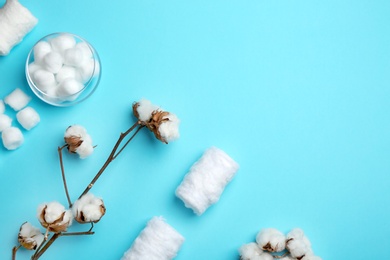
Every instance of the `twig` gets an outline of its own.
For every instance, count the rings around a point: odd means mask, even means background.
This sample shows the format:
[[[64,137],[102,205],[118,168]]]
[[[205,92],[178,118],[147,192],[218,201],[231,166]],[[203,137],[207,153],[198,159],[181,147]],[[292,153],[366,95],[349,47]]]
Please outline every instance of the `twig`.
[[[65,174],[63,162],[62,153],[62,149],[68,146],[67,144],[61,147],[58,147],[58,151],[60,164],[61,168],[62,177],[65,191],[69,206],[70,209],[72,207],[72,203],[70,198],[68,190],[67,185]]]
[[[15,246],[12,250],[12,260],[16,260],[16,255],[17,251],[21,246],[20,244],[19,246]]]
[[[113,157],[112,160],[114,160],[124,149],[135,136],[141,129],[142,127],[143,129],[144,125],[140,125],[137,129],[136,131],[129,139],[122,147]]]

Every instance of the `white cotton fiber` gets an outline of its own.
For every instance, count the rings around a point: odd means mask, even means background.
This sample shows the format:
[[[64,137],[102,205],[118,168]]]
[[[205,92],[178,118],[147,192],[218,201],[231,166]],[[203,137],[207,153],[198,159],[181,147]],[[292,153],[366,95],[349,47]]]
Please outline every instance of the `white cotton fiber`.
[[[30,130],[37,125],[40,121],[40,117],[38,113],[31,107],[26,107],[18,112],[16,115],[18,121],[22,126],[24,128],[27,130]]]
[[[50,43],[53,50],[59,53],[63,54],[65,51],[66,50],[72,48],[76,45],[76,41],[74,37],[72,35],[66,34],[62,34],[54,38],[50,39]]]
[[[95,59],[89,59],[84,62],[78,67],[78,71],[80,74],[83,82],[85,83],[90,80],[93,76],[97,75],[99,71],[99,64],[96,62],[95,64]]]
[[[77,67],[82,65],[83,64],[87,57],[85,57],[82,49],[75,47],[65,50],[64,55],[64,64],[66,65],[73,66]]]
[[[260,247],[264,250],[271,252],[280,252],[284,250],[286,245],[285,240],[286,242],[286,237],[283,233],[276,229],[272,228],[267,228],[262,230],[257,234],[256,241]]]
[[[3,101],[4,100],[0,100],[0,114],[4,113],[5,111],[5,105]]]
[[[12,119],[8,116],[4,114],[0,114],[0,132],[1,132],[7,128],[9,128],[10,127],[12,123]]]
[[[42,69],[42,68],[38,63],[34,62],[33,62],[29,64],[28,67],[28,72],[30,75],[31,78],[32,76],[37,70]]]
[[[14,127],[10,127],[3,130],[2,135],[2,139],[4,147],[9,150],[14,150],[21,146],[23,144],[24,138],[22,133],[19,128]]]
[[[38,21],[31,13],[28,9],[23,6],[16,0],[7,0],[2,8],[0,8],[0,55],[7,55],[13,47],[20,42],[28,32],[34,28]]]
[[[48,42],[44,41],[40,41],[33,47],[34,61],[34,62],[38,64],[42,64],[43,60],[43,59],[48,53],[52,52],[52,50],[51,46]]]
[[[45,55],[42,62],[42,66],[48,71],[54,73],[58,73],[58,71],[62,68],[63,64],[63,58],[61,54],[53,51]]]
[[[37,88],[46,93],[47,93],[49,89],[54,88],[55,88],[57,83],[56,82],[54,75],[54,74],[46,70],[42,69],[38,69],[32,74],[32,78]]]
[[[169,143],[170,142],[175,140],[179,138],[180,134],[179,133],[179,125],[180,121],[176,115],[170,113],[170,114],[164,117],[164,119],[170,119],[167,121],[163,121],[158,130],[163,140],[164,140]]]
[[[74,67],[64,65],[60,70],[55,76],[56,81],[59,83],[63,82],[66,79],[71,78],[81,81],[81,77],[78,73]]]
[[[151,101],[145,99],[141,99],[138,103],[137,111],[139,115],[139,120],[147,122],[150,119],[153,112],[154,111],[159,110],[159,107],[151,103]]]
[[[30,97],[24,93],[21,89],[17,88],[7,96],[5,97],[4,102],[10,106],[16,111],[18,111],[27,105],[31,99],[31,97]]]
[[[58,97],[64,100],[66,100],[71,101],[76,99],[78,95],[74,95],[81,91],[84,87],[84,85],[77,80],[72,78],[67,78],[58,85],[57,92],[56,91],[57,97]]]
[[[311,244],[307,237],[305,236],[304,231],[298,228],[295,228],[288,233],[287,236],[286,248],[290,251],[292,257],[296,258],[300,258],[305,255],[308,254],[312,254]]]
[[[80,42],[76,44],[75,48],[76,48],[80,49],[83,53],[83,56],[87,58],[92,58],[92,51],[90,46],[85,42]]]
[[[189,172],[176,190],[176,195],[184,202],[186,207],[191,208],[197,215],[201,215],[207,208],[218,201],[225,187],[233,178],[239,167],[237,163],[223,151],[215,147],[207,149],[201,158],[192,166]]]
[[[184,241],[184,237],[168,224],[166,223],[162,217],[155,217],[150,220],[146,226],[135,240],[130,248],[124,255],[120,260],[169,260],[174,258],[179,250],[181,246]]]
[[[244,260],[273,260],[273,256],[271,254],[264,252],[260,249],[256,243],[248,243],[250,244],[246,244],[240,247],[239,251],[241,258],[239,259]]]

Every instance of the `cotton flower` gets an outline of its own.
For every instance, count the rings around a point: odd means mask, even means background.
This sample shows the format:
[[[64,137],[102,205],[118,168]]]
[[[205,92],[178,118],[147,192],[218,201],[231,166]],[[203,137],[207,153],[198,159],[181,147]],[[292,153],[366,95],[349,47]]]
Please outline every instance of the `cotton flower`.
[[[280,252],[284,250],[285,248],[285,244],[286,238],[284,234],[277,230],[273,228],[266,228],[268,229],[264,229],[259,232],[256,238],[256,241],[260,247],[264,250],[271,252]]]
[[[89,223],[93,222],[96,223],[102,218],[105,213],[106,209],[104,205],[103,200],[94,196],[93,194],[89,193],[87,193],[75,202],[72,208],[72,211],[76,221],[80,223]]]
[[[311,243],[308,239],[304,234],[303,230],[299,229],[300,228],[296,228],[291,231],[291,232],[287,234],[286,247],[290,252],[291,256],[296,259],[301,260],[306,256],[304,255],[312,255]],[[307,260],[312,260],[309,258],[307,258]]]
[[[251,243],[243,245],[239,250],[241,260],[273,260],[273,256],[270,254],[263,251],[256,243],[253,242]]]
[[[153,105],[150,101],[146,100],[142,100],[133,104],[133,115],[139,119],[143,125],[147,126],[150,131],[152,131],[157,139],[165,143],[170,142],[179,138],[179,132],[178,128],[180,122],[176,115],[169,112],[164,111],[157,106]]]
[[[42,243],[44,239],[44,235],[41,233],[39,229],[33,226],[28,222],[24,222],[20,228],[18,236],[18,240],[21,245],[25,248],[29,250],[35,250]]]
[[[68,146],[67,147],[69,151],[70,152],[79,154],[80,158],[83,159],[87,157],[93,153],[94,147],[92,144],[92,140],[90,136],[87,132],[85,128],[79,125],[72,125],[66,129],[64,136],[65,141]]]
[[[51,203],[46,203],[39,205],[38,209],[37,214],[38,219],[43,227],[45,227],[48,231],[55,232],[61,232],[66,231],[69,226],[71,225],[72,221],[72,214],[70,210],[66,210],[64,206],[57,202],[49,202]]]

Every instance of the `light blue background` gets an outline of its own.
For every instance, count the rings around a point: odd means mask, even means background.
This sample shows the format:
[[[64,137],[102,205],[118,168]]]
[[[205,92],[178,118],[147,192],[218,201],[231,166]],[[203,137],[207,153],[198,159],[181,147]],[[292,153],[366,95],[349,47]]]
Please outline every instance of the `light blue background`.
[[[295,227],[301,227],[311,240],[316,254],[327,260],[364,259],[385,259],[390,245],[390,167],[389,163],[390,147],[390,1],[335,0],[319,1],[304,0],[290,1],[267,0],[245,1],[99,1],[21,0],[39,20],[39,24],[8,56],[0,58],[0,99],[17,87],[32,95],[24,76],[24,63],[29,50],[38,39],[52,32],[65,31],[77,34],[87,39],[99,52],[102,62],[102,79],[98,89],[89,100],[70,108],[51,107],[34,97],[30,104],[41,114],[41,123],[31,131],[23,131],[26,143],[19,149],[11,152],[0,147],[0,259],[10,259],[20,225],[27,220],[37,226],[36,209],[40,203],[56,200],[66,205],[56,148],[63,144],[63,134],[67,126],[76,123],[85,126],[98,146],[93,156],[83,161],[65,154],[65,166],[72,199],[76,198],[105,161],[121,131],[125,131],[134,121],[130,105],[141,98],[146,98],[177,114],[181,120],[181,139],[168,145],[161,144],[146,130],[142,131],[124,152],[109,167],[92,191],[105,199],[107,214],[95,227],[96,234],[88,237],[63,237],[56,242],[41,259],[119,259],[151,217],[161,215],[186,238],[177,260],[205,259],[237,260],[239,246],[254,240],[261,228],[274,227],[286,232]],[[240,170],[224,192],[219,202],[210,208],[199,218],[174,196],[175,190],[190,167],[209,146],[217,146],[225,151],[240,164]],[[20,251],[17,259],[29,259],[30,252]],[[8,107],[6,113],[14,117],[14,112]],[[76,224],[72,230],[87,229]]]

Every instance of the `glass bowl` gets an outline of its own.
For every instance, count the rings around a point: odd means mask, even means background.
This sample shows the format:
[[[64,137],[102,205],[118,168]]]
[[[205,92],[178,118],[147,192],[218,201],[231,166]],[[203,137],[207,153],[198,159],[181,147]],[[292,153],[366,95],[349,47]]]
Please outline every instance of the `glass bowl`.
[[[39,40],[30,51],[28,55],[25,67],[25,71],[28,84],[35,95],[42,100],[50,105],[62,107],[71,106],[79,103],[85,100],[93,94],[99,84],[101,75],[101,65],[99,56],[95,49],[84,39],[79,36],[69,33],[61,32],[47,35]]]

